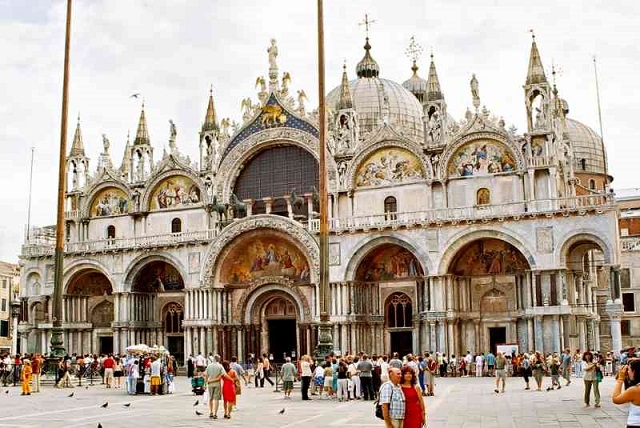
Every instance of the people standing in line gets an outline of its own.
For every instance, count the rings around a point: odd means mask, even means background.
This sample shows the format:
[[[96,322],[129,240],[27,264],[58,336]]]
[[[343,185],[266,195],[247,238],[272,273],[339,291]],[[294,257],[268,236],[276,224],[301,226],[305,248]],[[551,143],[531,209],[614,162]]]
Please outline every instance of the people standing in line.
[[[597,378],[596,373],[598,366],[591,351],[585,351],[583,354],[583,378],[585,386],[584,399],[585,407],[590,407],[590,401],[591,391],[593,388],[595,403],[595,407],[601,407],[600,402],[599,382]]]
[[[205,368],[205,377],[208,389],[209,400],[210,418],[217,419],[217,414],[220,400],[222,399],[221,383],[222,376],[226,374],[224,368],[220,363],[220,356],[216,354],[214,357],[214,361]]]
[[[293,389],[293,384],[295,380],[297,369],[295,365],[291,361],[291,357],[285,357],[285,364],[281,367],[281,372],[283,383],[284,399],[291,399],[291,393]]]
[[[237,397],[236,392],[236,386],[239,381],[238,375],[232,367],[229,362],[225,360],[221,364],[225,372],[219,377],[222,381],[222,393],[224,413],[224,419],[230,419],[233,408],[235,406]],[[214,357],[214,363],[215,361],[215,355]]]
[[[332,365],[330,361],[325,361],[324,365],[323,378],[324,379],[323,384],[323,390],[326,394],[326,399],[331,399],[334,393],[333,386],[333,370]],[[321,397],[322,399],[322,392]]]
[[[382,408],[383,418],[385,422],[385,428],[402,428],[405,415],[405,398],[400,383],[402,379],[401,370],[393,366],[389,368],[389,381],[383,384],[379,390],[380,404]]]
[[[359,374],[361,386],[363,392],[364,400],[366,401],[375,399],[375,394],[373,390],[372,383],[372,374],[373,366],[369,360],[367,354],[364,354],[361,361],[358,363],[356,367]]]
[[[476,377],[482,377],[483,375],[484,361],[484,357],[482,354],[478,354],[475,359],[475,373]]]
[[[537,350],[534,355],[533,360],[531,365],[533,370],[533,376],[536,382],[537,387],[537,391],[542,391],[542,384],[545,368],[545,363],[542,356]]]
[[[494,361],[495,371],[495,388],[494,392],[498,393],[499,391],[503,393],[505,392],[506,382],[506,368],[507,360],[501,352],[498,352],[496,357]],[[500,383],[502,383],[502,387],[500,389]]]
[[[561,370],[563,378],[567,381],[565,386],[569,386],[571,383],[572,359],[571,354],[569,349],[567,348],[562,355],[561,364]]]
[[[426,422],[426,410],[421,390],[416,384],[417,378],[414,371],[410,367],[406,366],[401,369],[402,380],[400,385],[405,399],[405,413],[403,423],[403,428],[422,428]]]
[[[309,395],[309,390],[313,374],[311,370],[312,361],[310,357],[306,354],[301,357],[300,366],[301,390],[302,400],[310,400]]]
[[[486,356],[487,373],[489,377],[494,377],[495,363],[496,356],[490,351]]]
[[[354,398],[357,400],[361,399],[362,393],[362,385],[357,366],[359,363],[359,358],[355,356],[348,366],[348,370],[349,374],[352,384],[352,395],[353,393],[352,399]],[[351,357],[348,358],[351,360]]]
[[[322,396],[324,385],[324,366],[320,363],[316,365],[313,376],[314,388],[312,395],[317,395]]]
[[[627,420],[627,428],[640,427],[640,387],[637,383],[629,387],[622,391],[622,385],[630,381],[636,383],[640,374],[640,359],[634,358],[629,360],[627,365],[623,365],[619,370],[617,376],[616,384],[612,392],[611,397],[613,403],[619,405],[629,403],[629,410]]]
[[[392,358],[389,363],[389,366],[395,368],[401,369],[403,365],[402,361],[400,360],[399,355],[397,352],[394,352]]]
[[[349,400],[348,385],[348,367],[345,361],[341,359],[338,364],[337,376],[338,386],[336,394],[340,402]]]
[[[261,381],[261,386],[265,385],[263,384],[265,379],[272,385],[270,386],[274,386],[274,383],[270,378],[271,373],[272,369],[270,361],[266,353],[264,354],[263,355],[263,367],[264,375],[262,380]]]

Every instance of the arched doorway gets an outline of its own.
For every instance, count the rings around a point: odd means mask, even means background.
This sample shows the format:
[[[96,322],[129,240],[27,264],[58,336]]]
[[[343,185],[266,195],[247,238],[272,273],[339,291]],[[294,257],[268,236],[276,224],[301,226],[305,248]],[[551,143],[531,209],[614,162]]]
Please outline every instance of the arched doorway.
[[[69,353],[112,353],[114,350],[112,321],[114,321],[114,307],[111,282],[104,273],[94,268],[82,269],[71,277],[66,289],[66,293],[63,298],[63,319],[67,327],[67,333],[65,346]],[[86,321],[91,322],[91,331],[86,330]]]
[[[182,365],[184,362],[184,333],[182,324],[184,319],[184,310],[182,305],[176,302],[172,302],[165,305],[162,312],[163,327],[167,345],[166,347],[169,351],[175,357],[177,362]]]
[[[456,354],[468,350],[479,352],[496,352],[496,346],[504,344],[518,344],[521,350],[530,349],[530,340],[526,320],[521,316],[530,304],[530,266],[523,254],[513,245],[500,239],[486,238],[471,241],[462,247],[453,258],[448,268],[450,293],[452,293],[454,304],[453,310],[457,311],[460,322],[456,324],[455,338],[452,342],[454,348],[450,351]]]
[[[286,357],[296,353],[297,347],[296,321],[297,323],[295,304],[289,299],[282,296],[277,296],[268,301],[264,306],[264,317],[268,334],[269,353],[273,355],[275,361],[279,362],[283,361]]]
[[[184,281],[179,271],[169,262],[162,260],[154,260],[145,264],[136,274],[133,279],[129,299],[130,312],[128,321],[135,325],[130,331],[129,344],[138,343],[144,343],[151,346],[160,344],[168,349],[170,341],[174,351],[183,352],[183,347],[176,349],[181,340],[183,346],[183,334],[181,326],[177,329],[172,318],[170,328],[171,334],[167,334],[166,321],[167,313],[178,317],[183,316],[184,288]]]
[[[394,293],[387,298],[385,305],[385,324],[390,336],[390,348],[391,352],[398,352],[400,356],[415,352],[413,348],[413,313],[412,302],[408,295],[404,293]]]
[[[357,290],[354,294],[356,316],[367,316],[361,321],[355,321],[351,326],[357,330],[356,343],[351,344],[352,349],[367,349],[378,352],[398,352],[407,353],[419,351],[418,334],[419,323],[414,323],[413,316],[421,310],[413,305],[417,296],[424,292],[425,283],[423,267],[414,254],[408,249],[398,244],[387,242],[374,247],[364,256],[356,268],[354,285]],[[384,332],[383,343],[376,343],[371,339],[379,330]],[[366,319],[371,315],[383,315],[379,319],[384,321],[373,321]]]

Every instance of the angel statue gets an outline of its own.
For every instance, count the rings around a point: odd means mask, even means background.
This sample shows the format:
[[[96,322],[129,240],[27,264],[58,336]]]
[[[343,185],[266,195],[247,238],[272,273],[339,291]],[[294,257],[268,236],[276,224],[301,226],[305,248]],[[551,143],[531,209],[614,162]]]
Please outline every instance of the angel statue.
[[[110,146],[110,142],[107,137],[106,134],[102,134],[102,138],[103,142],[104,153],[107,154],[109,153]]]
[[[170,125],[170,139],[174,141],[175,141],[177,133],[177,130],[174,122],[170,119],[169,121]]]
[[[231,125],[231,123],[230,118],[223,118],[220,123],[221,129],[221,135],[228,137],[229,137],[229,129]]]
[[[288,94],[288,87],[291,82],[291,77],[289,72],[284,72],[283,74],[282,81],[282,85],[281,94],[283,98],[287,96]]]
[[[259,85],[260,87],[261,92],[266,92],[266,82],[264,76],[260,76],[256,78],[255,88],[256,87],[257,89]]]
[[[250,120],[252,116],[252,114],[254,107],[253,103],[250,97],[246,97],[248,98],[243,99],[241,103],[241,110],[243,113],[243,120],[246,121]]]
[[[298,96],[297,98],[298,104],[298,108],[297,110],[300,115],[304,115],[306,114],[305,110],[305,106],[304,103],[306,99],[308,102],[308,98],[304,90],[298,90],[297,92]]]

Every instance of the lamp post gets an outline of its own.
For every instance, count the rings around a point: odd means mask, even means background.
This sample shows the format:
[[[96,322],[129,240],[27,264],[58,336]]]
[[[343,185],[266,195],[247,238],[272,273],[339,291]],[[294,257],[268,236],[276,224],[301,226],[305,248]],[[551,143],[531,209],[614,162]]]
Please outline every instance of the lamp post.
[[[64,207],[64,202],[66,186],[66,175],[65,171],[68,99],[69,65],[71,22],[72,0],[67,0],[67,8],[65,42],[65,48],[61,121],[58,186],[57,203],[56,242],[54,257],[54,288],[52,306],[52,318],[51,355],[57,358],[62,357],[65,353],[62,324],[62,304],[64,241],[65,226]]]
[[[21,306],[20,301],[15,294],[11,303],[12,325],[12,333],[11,331],[12,339],[12,344],[11,351],[12,355],[16,355],[18,352],[17,342],[18,338],[18,322],[20,314],[20,310]]]

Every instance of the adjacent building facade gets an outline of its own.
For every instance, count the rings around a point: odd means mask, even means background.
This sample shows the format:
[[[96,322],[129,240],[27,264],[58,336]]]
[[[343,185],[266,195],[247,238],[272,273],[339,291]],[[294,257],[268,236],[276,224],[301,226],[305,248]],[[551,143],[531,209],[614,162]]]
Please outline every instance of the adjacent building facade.
[[[587,126],[569,117],[569,106],[546,77],[534,39],[522,96],[528,128],[522,135],[482,104],[476,75],[470,80],[470,107],[459,121],[450,116],[432,55],[427,80],[420,77],[414,60],[411,77],[401,84],[385,78],[367,40],[353,81],[344,68],[341,84],[327,95],[329,136],[327,142],[330,226],[329,263],[333,340],[336,350],[376,352],[435,350],[455,355],[467,350],[486,351],[500,344],[513,344],[521,350],[557,351],[563,348],[619,349],[621,345],[620,245],[616,202],[609,192],[603,141]],[[218,352],[228,356],[267,352],[275,356],[312,353],[317,342],[319,317],[318,178],[319,139],[316,112],[306,110],[304,90],[292,91],[289,73],[279,73],[276,43],[272,40],[267,76],[258,80],[259,93],[242,101],[243,124],[218,118],[211,93],[198,142],[200,155],[197,163],[180,153],[175,124],[169,130],[169,149],[156,161],[143,107],[134,141],[128,141],[120,168],[113,166],[107,137],[95,173],[90,173],[79,122],[68,160],[68,174],[63,323],[66,349],[71,352],[120,352],[133,343],[162,344],[178,355]],[[22,320],[19,331],[29,351],[46,351],[50,339],[53,280],[53,238],[50,227],[32,231],[22,250]]]
[[[12,330],[13,324],[11,303],[17,298],[20,271],[18,265],[0,261],[0,353],[12,351],[12,342],[13,334]]]

